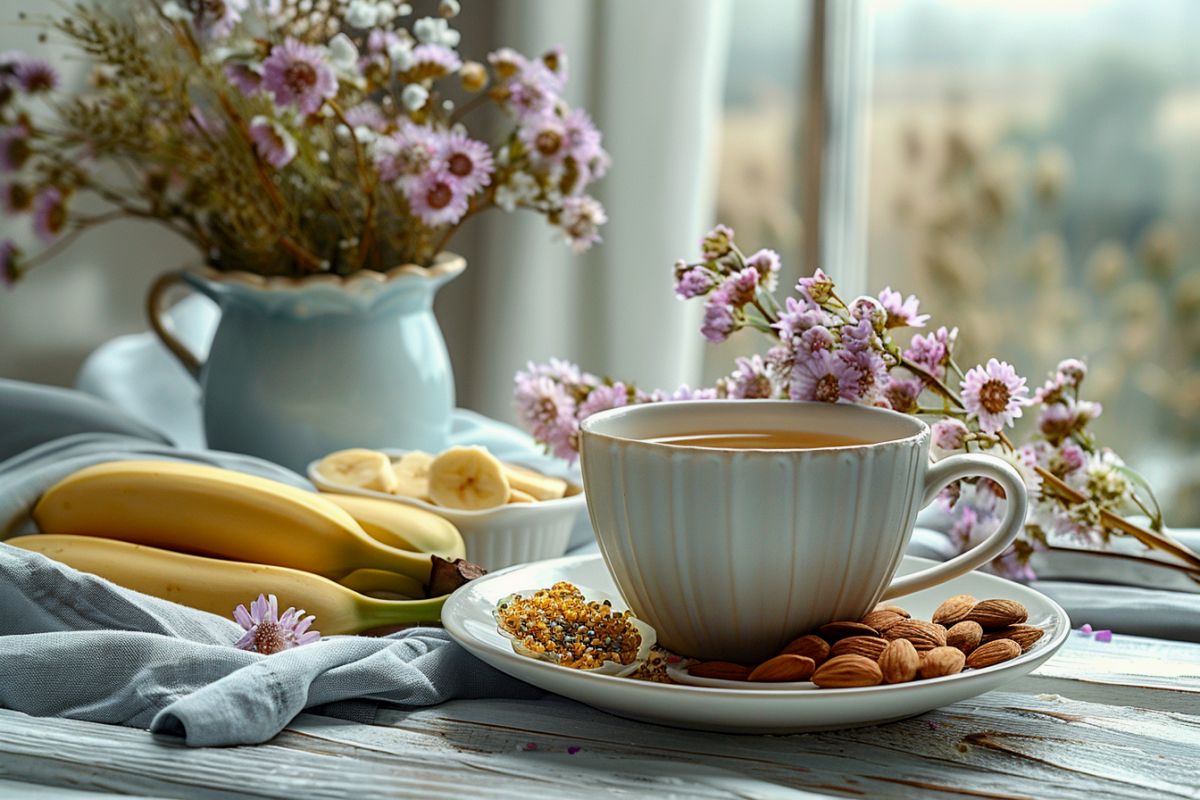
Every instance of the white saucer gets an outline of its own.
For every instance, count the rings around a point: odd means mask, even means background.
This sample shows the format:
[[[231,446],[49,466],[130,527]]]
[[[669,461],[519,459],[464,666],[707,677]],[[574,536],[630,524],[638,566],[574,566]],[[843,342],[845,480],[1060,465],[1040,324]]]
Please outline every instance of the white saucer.
[[[928,619],[940,601],[955,594],[970,594],[980,599],[1003,598],[1020,601],[1029,610],[1029,623],[1044,628],[1047,634],[1024,655],[991,667],[913,683],[842,689],[773,689],[717,688],[661,684],[581,672],[516,654],[497,630],[492,613],[497,602],[509,594],[566,580],[582,588],[619,595],[599,554],[561,558],[508,568],[473,581],[456,591],[445,603],[441,620],[452,637],[484,662],[520,680],[620,716],[684,728],[729,732],[781,734],[871,725],[909,717],[990,691],[1033,671],[1053,655],[1067,639],[1071,625],[1065,612],[1053,601],[1030,588],[976,571],[936,587],[895,600],[918,618]],[[923,568],[933,562],[906,556],[900,574]]]

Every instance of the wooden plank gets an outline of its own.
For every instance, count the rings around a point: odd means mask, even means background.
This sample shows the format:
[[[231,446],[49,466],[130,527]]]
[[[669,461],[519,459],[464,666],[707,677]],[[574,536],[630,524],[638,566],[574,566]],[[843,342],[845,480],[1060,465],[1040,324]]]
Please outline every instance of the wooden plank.
[[[8,798],[24,800],[159,800],[161,799],[140,795],[98,793],[93,791],[41,785],[4,780],[0,779],[0,798]]]
[[[462,701],[410,712],[386,710],[372,727],[304,714],[273,742],[255,747],[192,749],[142,731],[62,719],[38,719],[0,709],[0,797],[6,786],[34,784],[103,793],[129,793],[166,798],[301,797],[325,798],[422,797],[527,798],[597,792],[613,796],[772,797],[781,795],[901,798],[924,796],[1108,798],[1200,798],[1195,769],[1200,759],[1200,647],[1118,636],[1110,644],[1077,637],[1041,671],[1005,692],[996,692],[913,719],[876,728],[786,737],[737,736],[692,732],[626,721],[563,699]]]

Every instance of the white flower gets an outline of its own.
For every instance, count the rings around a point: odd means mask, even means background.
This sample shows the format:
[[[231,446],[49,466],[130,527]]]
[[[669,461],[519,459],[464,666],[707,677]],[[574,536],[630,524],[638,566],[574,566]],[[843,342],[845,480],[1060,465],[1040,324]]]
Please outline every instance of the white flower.
[[[530,174],[523,172],[515,172],[506,183],[497,187],[495,194],[495,203],[502,209],[508,212],[514,211],[519,204],[533,200],[538,195],[538,187],[537,182]]]
[[[176,21],[190,21],[193,17],[193,13],[183,5],[175,0],[167,0],[161,7],[161,11],[164,17]]]
[[[344,18],[346,23],[355,28],[365,29],[374,27],[378,22],[379,13],[377,5],[369,0],[352,0],[345,12]]]
[[[401,103],[410,111],[416,111],[424,106],[428,98],[428,90],[422,85],[415,83],[410,83],[405,86],[401,93]]]
[[[411,5],[407,3],[402,3],[397,6],[397,16],[408,16],[413,13],[413,9]]]
[[[405,72],[412,68],[414,64],[414,59],[411,42],[405,40],[401,40],[390,45],[388,49],[388,54],[394,70],[400,72]]]
[[[359,57],[358,49],[350,38],[344,33],[338,33],[328,44],[331,63],[340,70],[351,71],[356,67]]]
[[[461,10],[461,6],[458,0],[440,0],[438,11],[442,17],[451,18],[457,16]]]
[[[394,3],[385,1],[377,3],[377,21],[379,25],[385,25],[394,21],[398,13],[397,9]]]
[[[413,25],[413,33],[421,43],[438,44],[451,48],[456,47],[459,43],[461,36],[459,32],[450,28],[447,20],[439,18],[425,17],[416,21]]]

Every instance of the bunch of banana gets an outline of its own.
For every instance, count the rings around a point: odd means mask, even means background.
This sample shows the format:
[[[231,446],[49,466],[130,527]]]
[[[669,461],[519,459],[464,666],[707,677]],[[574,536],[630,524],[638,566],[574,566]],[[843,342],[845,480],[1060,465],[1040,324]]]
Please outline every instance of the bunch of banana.
[[[394,601],[366,596],[313,573],[288,568],[202,557],[126,542],[90,536],[40,534],[9,539],[7,544],[41,553],[74,569],[98,575],[126,588],[227,617],[238,603],[247,603],[260,593],[276,595],[282,607],[294,606],[316,616],[316,625],[324,635],[356,633],[374,628],[438,620],[444,597],[420,600]]]
[[[570,488],[566,481],[539,473],[527,468],[501,462],[483,447],[477,446],[451,448],[436,456],[419,451],[411,451],[393,462],[377,451],[354,449],[332,453],[317,464],[316,471],[332,484],[368,489],[420,499],[433,504],[456,510],[484,510],[512,503],[530,503],[564,497]]]
[[[45,493],[32,513],[43,535],[10,541],[34,550],[53,546],[52,557],[132,588],[228,615],[236,605],[270,590],[262,580],[282,580],[295,591],[275,592],[285,602],[315,614],[322,603],[333,602],[347,625],[379,626],[380,609],[388,609],[387,624],[434,619],[442,599],[398,601],[379,607],[347,588],[390,596],[424,597],[434,554],[453,561],[465,555],[463,540],[453,524],[431,512],[383,500],[312,493],[270,480],[208,466],[172,462],[128,461],[96,465],[70,475]],[[138,559],[123,560],[137,544]],[[318,624],[327,632],[332,626],[318,615]]]

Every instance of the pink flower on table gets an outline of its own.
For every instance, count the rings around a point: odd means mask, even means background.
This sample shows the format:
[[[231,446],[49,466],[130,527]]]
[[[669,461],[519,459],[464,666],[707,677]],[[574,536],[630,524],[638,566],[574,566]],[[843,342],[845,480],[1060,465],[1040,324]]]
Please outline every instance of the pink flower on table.
[[[599,386],[591,391],[578,408],[577,418],[581,420],[601,411],[624,406],[629,402],[629,391],[624,383],[618,382],[610,386]]]
[[[834,282],[822,269],[818,268],[811,277],[800,278],[797,285],[797,290],[817,304],[827,303],[832,297]]]
[[[775,382],[770,367],[760,355],[756,354],[751,357],[740,357],[736,359],[737,370],[725,380],[728,398],[736,399],[767,399],[775,396]]]
[[[0,171],[11,172],[18,170],[26,163],[33,152],[29,143],[30,135],[29,129],[23,124],[0,127]]]
[[[947,418],[935,422],[931,427],[933,445],[943,451],[954,451],[963,449],[970,433],[969,429],[961,420],[954,418]]]
[[[44,60],[33,58],[25,58],[16,61],[11,67],[12,73],[18,87],[23,91],[30,94],[53,91],[59,84],[59,76],[52,66]]]
[[[34,200],[33,213],[33,227],[35,235],[43,242],[50,243],[60,234],[66,225],[67,215],[64,196],[58,188],[51,186],[38,193]]]
[[[930,318],[928,314],[918,314],[919,300],[915,295],[909,295],[906,300],[901,293],[892,290],[890,286],[884,288],[879,295],[879,299],[887,314],[886,328],[903,327],[923,327]]]
[[[517,374],[514,395],[518,416],[526,428],[537,440],[546,444],[555,454],[569,459],[574,457],[578,428],[576,416],[577,404],[561,384],[545,374],[540,374],[539,368],[531,364],[527,370]]]
[[[462,190],[468,195],[474,194],[489,184],[494,167],[491,151],[483,142],[471,139],[464,134],[456,131],[442,136],[438,146],[438,158],[444,169],[457,179]]]
[[[238,649],[269,655],[321,640],[320,632],[308,630],[316,617],[310,615],[305,618],[304,611],[290,607],[280,616],[278,610],[278,602],[275,595],[265,596],[260,594],[257,600],[253,601],[249,610],[242,604],[233,611],[233,616],[246,632],[234,645]]]
[[[1028,391],[1025,378],[1019,376],[1010,364],[992,358],[983,366],[977,366],[968,371],[961,385],[963,403],[969,414],[979,420],[981,430],[989,434],[998,434],[1005,426],[1011,426],[1016,418],[1022,416],[1022,407],[1029,404]]]
[[[829,351],[819,350],[809,354],[799,353],[793,367],[789,395],[792,400],[805,400],[835,403],[842,399],[853,402],[860,399],[859,387],[861,376],[856,368]]]
[[[20,271],[19,266],[20,250],[12,239],[5,239],[0,244],[0,282],[7,288],[12,287],[19,277]]]
[[[724,342],[737,327],[735,309],[723,286],[709,296],[704,308],[704,317],[701,328],[701,332],[708,341],[715,343]]]
[[[568,244],[576,254],[587,251],[593,245],[601,241],[599,230],[608,220],[604,207],[597,200],[587,195],[565,197],[562,202],[558,223]]]
[[[434,227],[446,224],[455,224],[466,214],[469,204],[467,195],[456,177],[444,170],[429,172],[405,183],[405,195],[411,209],[426,225]]]
[[[777,288],[778,277],[781,267],[781,258],[776,251],[768,249],[760,249],[746,259],[747,266],[753,269],[758,273],[760,285],[767,291],[773,291]]]
[[[262,159],[275,168],[282,169],[294,159],[297,153],[297,143],[290,133],[281,125],[263,116],[256,116],[250,122],[250,134],[255,146],[255,150]]]
[[[281,105],[293,105],[306,114],[313,114],[322,106],[325,100],[336,97],[338,90],[337,80],[321,49],[289,37],[281,44],[275,46],[263,64],[263,86],[272,93],[276,102]]]

